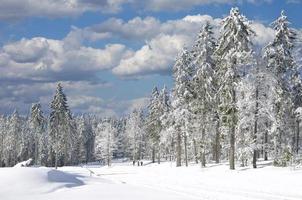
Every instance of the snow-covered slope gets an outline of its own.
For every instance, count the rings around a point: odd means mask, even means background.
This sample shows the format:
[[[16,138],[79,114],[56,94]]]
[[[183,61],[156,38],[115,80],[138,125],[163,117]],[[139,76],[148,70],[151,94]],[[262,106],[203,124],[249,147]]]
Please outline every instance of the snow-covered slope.
[[[60,170],[55,170],[47,168],[0,168],[0,200],[7,200],[62,200],[71,199],[75,200],[80,199],[80,200],[87,199],[91,200],[95,199],[112,200],[133,200],[137,199],[146,200],[152,200],[156,199],[160,200],[165,199],[165,200],[170,199],[180,200],[186,198],[183,196],[179,196],[173,193],[145,187],[139,187],[127,184],[123,182],[113,182],[100,176],[90,177],[89,171],[80,167],[67,167]]]
[[[294,170],[290,168],[276,168],[271,166],[267,163],[260,164],[258,169],[240,168],[234,171],[228,170],[228,165],[213,165],[203,169],[196,165],[185,167],[176,168],[173,163],[152,164],[141,167],[133,166],[129,163],[125,163],[121,164],[115,163],[113,167],[109,167],[89,166],[89,168],[83,167],[65,167],[55,170],[48,168],[0,168],[0,199],[7,200],[46,200],[85,199],[92,200],[96,199],[111,200],[179,200],[189,200],[193,199],[206,200],[257,200],[261,199],[268,200],[302,200],[301,182],[302,178],[302,170]]]

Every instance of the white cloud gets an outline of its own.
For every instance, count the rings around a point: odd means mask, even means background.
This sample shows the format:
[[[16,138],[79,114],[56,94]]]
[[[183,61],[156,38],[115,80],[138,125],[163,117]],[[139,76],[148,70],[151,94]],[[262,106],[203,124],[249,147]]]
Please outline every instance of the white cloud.
[[[149,35],[143,34],[139,36],[135,33],[131,36],[131,31],[124,27],[127,27],[129,22],[123,22],[121,26],[116,26],[120,29],[115,28],[115,32],[111,32],[100,25],[104,29],[99,29],[111,34],[119,34],[121,38],[126,35],[130,38],[135,38],[144,41],[148,40],[143,46],[130,56],[121,60],[121,61],[117,67],[113,68],[113,73],[122,77],[137,77],[150,74],[166,74],[170,72],[178,52],[185,46],[190,48],[201,26],[207,22],[210,22],[214,28],[214,35],[218,37],[221,19],[217,18],[215,19],[208,15],[190,15],[178,20],[171,20],[160,23],[154,19],[150,21],[157,22],[152,24],[152,33],[150,30]],[[258,22],[253,22],[251,26],[256,33],[256,37],[252,38],[255,45],[263,46],[264,45],[271,41],[274,35],[274,31],[270,28]],[[139,19],[139,25],[143,19]],[[139,26],[137,24],[138,29],[139,31]]]
[[[225,4],[246,3],[258,4],[265,3],[270,3],[273,1],[271,0],[146,0],[144,1],[136,0],[136,3],[142,6],[145,10],[158,11],[168,10],[171,11],[177,11],[187,9],[189,9],[195,6],[207,5],[212,4]]]
[[[264,3],[269,3],[273,0],[206,0],[138,0],[1,0],[0,9],[0,20],[15,19],[22,19],[26,17],[30,17],[34,16],[43,17],[59,18],[68,16],[69,17],[73,17],[78,16],[86,12],[115,13],[116,13],[124,9],[124,5],[129,4],[134,8],[139,10],[160,11],[176,11],[180,10],[189,9],[195,6],[199,6],[211,4],[222,4],[249,3],[257,4]],[[299,0],[288,0],[288,2],[299,2]]]
[[[273,29],[269,27],[267,27],[260,23],[256,22],[251,24],[251,28],[255,31],[256,35],[255,39],[254,37],[253,40],[254,44],[259,46],[263,46],[267,44],[271,41],[273,40],[275,34]]]
[[[302,0],[288,0],[285,2],[291,4],[289,3],[298,4],[302,3]]]
[[[130,0],[2,0],[0,6],[0,19],[21,19],[25,17],[35,16],[44,17],[51,17],[53,18],[67,16],[77,16],[83,13],[88,11],[108,13],[117,12],[121,10],[121,6]]]
[[[112,68],[117,65],[122,58],[130,53],[127,49],[125,45],[117,44],[107,44],[104,49],[99,49],[77,45],[78,46],[73,46],[63,40],[53,40],[40,37],[36,38],[28,39],[23,39],[19,41],[5,45],[0,51],[0,66],[3,73],[0,74],[0,78],[11,79],[17,78],[26,79],[33,81],[47,81],[70,80],[91,80],[95,78],[95,73],[99,71]]]
[[[135,110],[142,110],[146,108],[149,103],[150,99],[146,97],[141,97],[143,98],[139,98],[131,100],[128,101],[128,108],[125,113],[126,114],[128,114]]]
[[[195,36],[203,24],[207,21],[211,22],[214,26],[218,26],[221,19],[218,18],[214,19],[208,15],[196,15],[192,16],[187,16],[183,19],[169,20],[162,22],[154,17],[147,17],[143,18],[139,17],[136,17],[127,21],[121,20],[123,19],[113,18],[109,19],[99,24],[88,27],[81,29],[74,27],[72,31],[68,35],[75,38],[73,40],[79,41],[86,40],[93,41],[103,39],[114,38],[118,38],[123,39],[128,41],[130,40],[134,42],[140,41],[144,41],[152,39],[160,34],[167,34],[171,35],[176,34],[183,34]]]
[[[213,18],[208,15],[191,15],[182,19],[170,20],[162,22],[154,17],[148,17],[144,18],[136,17],[128,21],[114,18],[94,26],[81,29],[73,27],[69,34],[61,40],[56,40],[39,37],[28,39],[24,39],[4,45],[0,50],[0,87],[0,110],[5,110],[17,107],[28,110],[30,103],[40,101],[47,108],[56,86],[55,81],[62,81],[68,97],[72,110],[76,113],[88,112],[103,115],[119,115],[127,113],[138,106],[143,107],[147,101],[146,97],[133,100],[107,99],[101,98],[96,91],[100,91],[104,87],[111,87],[110,83],[104,83],[95,75],[101,70],[112,70],[116,76],[135,78],[153,74],[169,74],[179,51],[185,45],[190,47],[202,25],[208,20],[214,27],[215,36],[218,35],[221,18]],[[255,45],[266,45],[273,37],[273,30],[258,22],[253,22],[252,27],[258,35],[254,40]],[[116,39],[126,44],[109,44],[102,48],[95,48],[83,45],[85,40],[91,41],[102,40],[111,41]],[[136,49],[132,50],[125,45],[135,43]]]
[[[158,73],[167,73],[171,68],[171,66],[174,61],[177,54],[185,44],[191,40],[190,38],[184,35],[168,35],[162,34],[151,40],[148,44],[147,44],[137,51],[130,58],[122,59],[119,65],[113,69],[113,73],[120,76],[133,76]]]

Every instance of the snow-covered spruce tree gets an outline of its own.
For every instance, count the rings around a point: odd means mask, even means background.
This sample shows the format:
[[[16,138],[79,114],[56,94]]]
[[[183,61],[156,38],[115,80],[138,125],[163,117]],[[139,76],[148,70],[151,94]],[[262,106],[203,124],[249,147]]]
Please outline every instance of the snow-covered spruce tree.
[[[159,95],[160,119],[161,123],[160,142],[160,155],[166,159],[166,160],[170,159],[170,161],[172,160],[173,148],[173,136],[169,130],[170,126],[170,119],[169,115],[170,115],[171,106],[170,97],[167,89],[165,85],[161,91],[160,91]]]
[[[295,116],[295,131],[293,145],[293,150],[296,154],[297,155],[299,154],[300,142],[300,135],[301,115],[299,114],[297,116],[297,108],[298,110],[298,114],[299,112],[300,114],[300,109],[302,106],[302,81],[301,77],[302,61],[301,54],[302,56],[302,32],[300,31],[301,32],[297,32],[296,39],[293,51],[293,57],[295,61],[293,77],[292,78],[292,86],[293,104],[295,112],[294,114]]]
[[[4,150],[4,158],[5,166],[11,166],[15,165],[18,161],[20,161],[18,158],[18,153],[20,152],[21,134],[22,129],[21,122],[21,118],[16,110],[15,110],[13,114],[8,119],[7,130],[7,134],[4,140],[4,145],[5,143]]]
[[[32,105],[29,122],[30,126],[30,130],[31,134],[33,137],[32,146],[34,154],[33,159],[34,163],[36,164],[40,164],[39,153],[44,148],[43,146],[39,146],[41,141],[41,138],[46,130],[46,121],[43,115],[43,112],[42,112],[40,103],[37,103]],[[41,144],[44,145],[46,144]]]
[[[94,136],[91,125],[89,124],[88,123],[84,116],[82,115],[76,120],[77,124],[78,138],[79,151],[78,149],[79,155],[79,161],[82,163],[86,163],[93,160],[94,139]]]
[[[95,140],[95,152],[96,158],[97,160],[105,162],[108,166],[112,166],[111,165],[113,154],[116,148],[116,139],[115,137],[117,129],[114,127],[112,119],[105,119],[104,121],[98,124],[97,128],[97,132]]]
[[[76,164],[77,159],[76,156],[77,141],[75,126],[72,117],[71,113],[67,104],[67,99],[64,93],[63,94],[63,89],[60,83],[57,86],[56,92],[53,99],[51,103],[51,111],[49,119],[49,140],[50,148],[49,153],[50,165],[54,167],[67,165],[72,164]]]
[[[48,156],[49,144],[49,140],[48,133],[49,133],[47,125],[46,125],[45,129],[42,133],[39,139],[39,142],[38,147],[39,145],[38,159],[37,163],[42,166],[48,166]]]
[[[176,166],[181,166],[182,144],[182,137],[184,140],[184,149],[186,167],[188,165],[187,152],[187,146],[188,142],[187,141],[190,131],[192,128],[192,122],[193,114],[190,109],[190,105],[189,103],[192,98],[192,93],[191,82],[193,73],[192,58],[190,54],[186,48],[184,48],[176,60],[176,62],[173,68],[174,86],[172,94],[172,105],[171,110],[173,118],[173,128],[176,133],[175,142],[176,140]]]
[[[245,16],[241,15],[238,8],[231,8],[230,15],[223,19],[222,22],[221,35],[218,41],[218,45],[215,54],[218,62],[217,63],[219,70],[220,88],[219,92],[220,104],[219,109],[223,126],[224,126],[228,129],[229,145],[229,157],[230,169],[235,169],[235,133],[237,126],[238,114],[236,104],[236,88],[241,75],[240,67],[251,64],[252,62],[252,55],[253,53],[251,49],[252,43],[250,38],[255,34],[250,27],[250,23]]]
[[[158,155],[158,161],[160,164],[160,151],[155,151],[159,149],[160,139],[160,135],[162,127],[161,126],[161,122],[160,118],[161,116],[160,107],[160,103],[159,92],[156,86],[155,86],[152,92],[150,102],[148,106],[148,110],[149,112],[146,121],[146,129],[149,140],[150,138],[152,153],[152,162],[155,162],[156,152]]]
[[[131,155],[131,160],[136,161],[142,159],[143,159],[145,152],[145,145],[144,141],[146,137],[145,134],[145,129],[144,124],[145,124],[143,112],[142,110],[133,110],[131,114],[129,116],[126,122],[125,131],[126,141],[127,145],[127,149],[128,155]],[[152,142],[151,143],[152,148],[154,147],[153,138],[151,138]],[[153,135],[149,135],[150,138]],[[150,127],[151,129],[151,124]]]
[[[123,117],[119,119],[116,127],[117,129],[116,142],[117,140],[116,148],[116,152],[115,157],[118,158],[127,158],[131,157],[129,150],[127,148],[127,142],[126,142],[128,138],[127,139],[126,130],[126,121],[127,121],[125,117]]]
[[[211,147],[210,145],[213,141],[215,135],[212,129],[216,126],[214,125],[215,109],[215,92],[216,90],[214,81],[215,71],[215,62],[213,58],[213,54],[215,50],[215,40],[213,36],[212,27],[208,22],[203,27],[198,36],[193,47],[193,64],[196,71],[192,81],[192,89],[194,98],[191,102],[191,108],[195,115],[194,119],[197,126],[197,130],[195,135],[193,138],[193,142],[194,152],[197,152],[198,148],[200,152],[199,157],[203,168],[206,164],[206,154],[208,154]],[[196,145],[196,140],[199,145],[199,148]]]
[[[27,160],[34,157],[34,151],[33,144],[34,138],[29,126],[30,124],[27,118],[23,117],[21,117],[21,123],[20,142],[20,146],[18,154],[18,160],[21,161]]]
[[[295,86],[295,82],[298,74],[292,54],[296,33],[289,27],[289,23],[285,14],[283,10],[280,17],[272,23],[272,25],[275,31],[275,39],[265,47],[264,58],[266,60],[268,69],[270,70],[276,80],[273,90],[274,89],[276,93],[274,100],[274,107],[275,123],[273,124],[274,130],[274,164],[280,166],[288,165],[287,164],[291,157],[290,139],[293,134],[293,96],[298,95],[293,93],[292,87]]]
[[[5,145],[5,137],[7,136],[6,132],[7,134],[7,118],[5,116],[1,115],[0,118],[0,167],[4,167],[5,165],[5,161],[4,163],[5,159],[4,153]]]

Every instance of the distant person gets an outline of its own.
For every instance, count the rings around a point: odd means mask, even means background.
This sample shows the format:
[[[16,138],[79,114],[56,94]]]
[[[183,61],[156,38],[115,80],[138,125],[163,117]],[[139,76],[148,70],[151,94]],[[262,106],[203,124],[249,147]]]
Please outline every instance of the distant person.
[[[133,166],[135,166],[135,160],[133,160]]]
[[[141,166],[143,166],[143,161],[141,161]]]
[[[138,166],[140,166],[140,161],[137,162]]]

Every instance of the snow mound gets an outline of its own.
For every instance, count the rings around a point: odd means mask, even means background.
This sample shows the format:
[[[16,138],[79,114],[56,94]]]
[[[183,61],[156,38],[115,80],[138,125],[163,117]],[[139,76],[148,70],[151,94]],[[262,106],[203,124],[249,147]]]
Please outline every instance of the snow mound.
[[[31,158],[27,160],[16,164],[14,167],[26,167],[30,166],[33,160]]]
[[[53,192],[61,189],[73,187],[80,186],[84,184],[78,177],[77,175],[71,174],[64,172],[43,167],[39,168],[23,167],[16,167],[12,168],[2,168],[0,171],[0,199],[4,199],[6,200],[11,199],[15,199],[20,197],[33,196]],[[5,198],[1,197],[1,195],[5,195]]]

